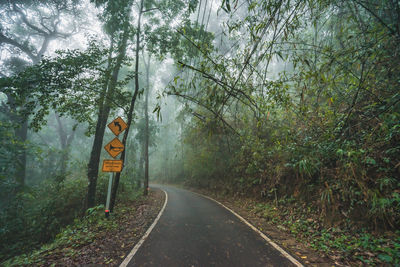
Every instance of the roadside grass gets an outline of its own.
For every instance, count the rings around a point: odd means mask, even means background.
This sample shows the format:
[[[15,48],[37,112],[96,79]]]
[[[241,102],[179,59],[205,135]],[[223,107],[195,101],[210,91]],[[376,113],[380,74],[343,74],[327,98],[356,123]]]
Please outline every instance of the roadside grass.
[[[275,225],[279,228],[291,233],[298,241],[308,243],[310,247],[329,255],[333,260],[343,262],[354,263],[363,265],[376,266],[388,265],[393,266],[400,266],[400,231],[380,233],[376,233],[364,228],[358,229],[354,227],[328,227],[324,225],[321,215],[311,207],[297,206],[289,200],[283,201],[277,206],[273,203],[259,202],[254,200],[248,208],[249,211],[261,217]]]

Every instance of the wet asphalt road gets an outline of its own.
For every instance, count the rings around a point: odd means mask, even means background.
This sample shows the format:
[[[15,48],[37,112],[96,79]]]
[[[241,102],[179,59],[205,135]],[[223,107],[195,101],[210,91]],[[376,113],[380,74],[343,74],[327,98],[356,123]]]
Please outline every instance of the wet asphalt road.
[[[293,266],[293,264],[272,247],[261,237],[231,213],[216,203],[189,191],[168,186],[158,185],[153,187],[157,187],[166,191],[168,195],[168,202],[164,212],[154,229],[127,266],[187,266],[191,267],[208,266]]]

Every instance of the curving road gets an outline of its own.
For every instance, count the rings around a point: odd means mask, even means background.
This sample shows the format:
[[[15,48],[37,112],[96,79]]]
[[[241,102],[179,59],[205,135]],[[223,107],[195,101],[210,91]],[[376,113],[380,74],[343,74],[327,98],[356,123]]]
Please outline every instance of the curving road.
[[[231,213],[216,203],[208,199],[189,191],[169,186],[151,186],[165,190],[168,195],[168,203],[162,216],[146,240],[131,260],[127,266],[187,266],[191,267],[208,266],[295,266],[272,247],[260,236]]]

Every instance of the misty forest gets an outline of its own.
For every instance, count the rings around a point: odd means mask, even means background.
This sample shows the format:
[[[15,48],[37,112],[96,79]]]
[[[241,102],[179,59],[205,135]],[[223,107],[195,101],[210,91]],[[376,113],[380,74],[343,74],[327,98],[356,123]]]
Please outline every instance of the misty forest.
[[[80,249],[104,237],[101,233],[114,230],[124,236],[124,213],[148,214],[140,210],[152,206],[153,184],[167,185],[187,189],[228,201],[284,232],[319,255],[324,255],[335,265],[376,265],[399,266],[400,259],[400,2],[395,0],[0,0],[0,262],[6,266],[63,264],[62,259],[75,258],[76,262],[65,265],[94,263],[84,257]],[[116,137],[108,126],[118,116],[127,124],[117,137],[124,147],[114,159],[123,160],[123,170],[115,173],[102,171],[103,160],[113,159],[106,151],[108,143]],[[119,265],[127,253],[114,259],[110,252],[95,264]],[[145,220],[144,227],[148,227],[154,218],[133,217],[129,221]],[[297,256],[306,266],[307,256]],[[108,250],[106,243],[97,253]]]

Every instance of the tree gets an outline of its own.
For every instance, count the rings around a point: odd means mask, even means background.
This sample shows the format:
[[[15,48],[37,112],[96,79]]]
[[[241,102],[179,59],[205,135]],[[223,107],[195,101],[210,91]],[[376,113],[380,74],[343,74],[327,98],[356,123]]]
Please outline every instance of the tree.
[[[130,129],[133,117],[133,113],[135,105],[136,100],[139,92],[139,53],[140,49],[141,25],[142,21],[141,21],[143,13],[145,13],[144,6],[144,0],[141,0],[140,2],[138,14],[137,26],[135,35],[136,39],[135,60],[135,72],[134,79],[135,83],[134,92],[131,99],[129,109],[127,113],[127,127],[125,131],[123,137],[122,142],[126,147],[126,143]],[[119,172],[115,175],[115,179],[113,183],[111,198],[110,203],[110,210],[113,211],[116,199],[117,191],[118,189],[121,172]],[[125,149],[121,154],[120,159],[125,160]]]
[[[75,134],[76,126],[72,128],[72,132],[68,134],[61,121],[60,116],[56,113],[55,112],[55,116],[57,123],[57,130],[59,134],[61,149],[62,156],[61,157],[61,167],[60,176],[63,180],[64,179],[66,174],[67,165],[69,154],[69,150],[72,142],[75,136]]]
[[[76,8],[77,0],[62,1],[52,0],[47,2],[27,1],[3,1],[0,5],[3,11],[0,16],[0,46],[4,49],[8,49],[8,57],[1,72],[2,76],[5,77],[16,73],[24,69],[27,65],[39,63],[42,57],[46,52],[51,42],[60,38],[67,38],[72,35],[77,31],[75,20],[79,14]],[[2,104],[2,111],[7,114],[9,119],[13,125],[18,125],[18,127],[14,127],[17,139],[21,144],[26,142],[28,135],[28,118],[19,116],[15,100],[8,94],[8,105]],[[22,145],[18,158],[18,171],[16,175],[20,185],[24,185],[26,172],[26,148]],[[69,28],[73,30],[64,33],[63,28]]]
[[[145,109],[144,113],[145,117],[145,125],[144,150],[145,170],[144,181],[145,193],[143,194],[147,195],[148,191],[149,181],[149,135],[150,137],[149,128],[149,122],[148,105],[150,89],[150,85],[149,76],[151,60],[151,56],[149,53],[147,62],[143,60],[145,65],[146,71],[146,82],[145,103]]]
[[[179,0],[176,0],[172,2],[158,1],[149,1],[139,0],[137,14],[138,14],[137,25],[135,31],[135,74],[134,79],[135,85],[128,112],[127,113],[127,128],[124,132],[122,142],[125,146],[130,129],[135,105],[135,104],[139,91],[139,60],[140,51],[142,48],[142,41],[147,40],[147,47],[156,47],[160,48],[164,40],[156,39],[149,37],[159,34],[160,29],[168,30],[167,29],[166,25],[182,12],[183,2]],[[121,173],[117,173],[113,185],[111,200],[111,211],[114,205],[118,188]],[[164,20],[164,24],[159,27],[152,28],[159,20],[154,14],[154,12],[160,12],[163,16]],[[144,30],[142,33],[142,20],[144,15],[148,15],[148,25],[145,24]],[[144,195],[147,195],[148,187],[148,180],[145,180]],[[120,158],[124,161],[125,151],[123,151]],[[147,176],[148,178],[148,160],[147,162]],[[164,49],[161,54],[166,52]],[[168,31],[164,31],[165,35]],[[146,166],[145,168],[145,174],[146,172]]]
[[[126,56],[126,52],[128,41],[131,31],[129,22],[132,2],[130,1],[94,1],[97,6],[104,5],[104,10],[102,16],[104,19],[105,24],[104,26],[111,39],[109,53],[109,57],[106,76],[103,87],[98,100],[99,104],[98,113],[93,145],[92,147],[90,159],[88,165],[88,178],[89,182],[88,186],[87,203],[88,208],[95,206],[95,197],[100,157],[105,129],[108,116],[110,112],[112,100],[118,83],[118,75]],[[112,58],[113,49],[116,49],[117,55],[115,61]],[[116,48],[114,48],[114,42],[116,42]],[[130,123],[128,117],[128,125]]]

